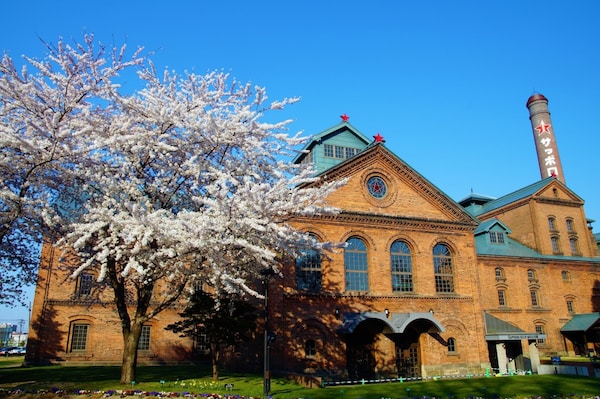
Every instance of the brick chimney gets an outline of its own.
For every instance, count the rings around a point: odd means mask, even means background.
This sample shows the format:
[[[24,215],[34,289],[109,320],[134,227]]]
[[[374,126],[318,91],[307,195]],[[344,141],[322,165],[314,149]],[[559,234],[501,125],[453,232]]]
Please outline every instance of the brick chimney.
[[[551,121],[547,98],[540,94],[535,94],[530,96],[526,104],[529,111],[533,133],[538,159],[541,176],[542,179],[552,176],[566,183],[559,155],[556,139]]]

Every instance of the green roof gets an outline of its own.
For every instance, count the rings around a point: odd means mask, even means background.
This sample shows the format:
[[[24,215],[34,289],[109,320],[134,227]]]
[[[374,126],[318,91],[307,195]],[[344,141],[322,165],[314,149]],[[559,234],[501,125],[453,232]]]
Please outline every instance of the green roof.
[[[319,173],[344,161],[346,157],[345,151],[347,147],[358,153],[364,150],[373,140],[366,137],[347,121],[338,124],[322,132],[311,137],[304,147],[292,161],[293,164],[301,163],[306,157],[310,156],[315,169]],[[324,156],[323,149],[319,147],[325,143],[340,147],[344,152],[344,157],[341,158]]]
[[[471,208],[469,210],[475,217],[489,212],[507,205],[532,196],[545,187],[553,181],[560,181],[551,176],[516,191],[491,201],[485,203],[481,207]]]
[[[584,332],[590,329],[600,318],[600,313],[590,313],[588,314],[580,314],[574,315],[572,319],[563,326],[560,331],[563,332]]]
[[[510,323],[500,319],[484,311],[484,319],[486,331],[486,335],[500,334],[504,334],[513,333],[511,334],[525,333],[525,331],[514,325]]]

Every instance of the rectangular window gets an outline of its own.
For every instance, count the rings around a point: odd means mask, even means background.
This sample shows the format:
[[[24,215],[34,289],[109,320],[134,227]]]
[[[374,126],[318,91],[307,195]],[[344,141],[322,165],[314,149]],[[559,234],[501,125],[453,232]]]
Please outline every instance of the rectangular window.
[[[73,327],[72,337],[71,344],[71,351],[84,351],[86,350],[89,325],[85,324],[74,324]]]
[[[502,232],[498,232],[490,231],[489,233],[490,243],[495,244],[504,244],[505,240],[504,239],[504,233]]]
[[[342,159],[344,159],[344,151],[345,147],[337,146],[335,146],[335,158]]]
[[[536,325],[535,328],[536,333],[539,334],[544,334],[545,336],[545,333],[543,325]],[[545,339],[543,338],[538,338],[537,341],[538,344],[543,344],[545,343]]]
[[[569,241],[572,255],[578,255],[579,253],[577,242],[577,239],[573,238],[570,238]]]
[[[138,342],[138,350],[146,350],[146,351],[150,349],[150,339],[151,327],[149,326],[142,326],[142,329],[140,338]]]
[[[196,349],[199,354],[205,354],[203,355],[209,354],[210,351],[209,338],[206,331],[205,327],[200,327],[198,330],[197,337],[196,335],[197,342]]]
[[[86,296],[91,294],[92,290],[93,279],[93,275],[88,273],[83,273],[79,275],[78,284],[78,295],[81,296]]]
[[[567,231],[569,232],[573,232],[573,221],[569,219],[566,220]]]
[[[505,293],[505,291],[503,290],[498,290],[498,296],[499,306],[506,306]]]
[[[333,157],[333,145],[328,144],[324,144],[324,156],[327,157]]]
[[[357,152],[355,148],[346,147],[346,158],[350,158],[354,156]]]
[[[531,305],[534,307],[538,307],[539,305],[538,294],[536,290],[531,290],[530,293],[531,301]]]
[[[567,300],[566,305],[567,305],[567,309],[569,313],[574,313],[574,308],[573,301],[571,300]]]
[[[552,249],[554,253],[560,253],[560,248],[559,241],[557,237],[551,237],[551,241]]]

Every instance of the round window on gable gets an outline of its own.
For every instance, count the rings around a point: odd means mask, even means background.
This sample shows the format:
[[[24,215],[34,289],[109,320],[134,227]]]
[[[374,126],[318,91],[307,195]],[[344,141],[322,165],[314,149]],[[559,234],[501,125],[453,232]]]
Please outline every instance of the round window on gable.
[[[377,176],[371,176],[367,181],[367,188],[370,195],[375,198],[380,199],[384,198],[387,193],[387,186],[385,182],[381,177]]]

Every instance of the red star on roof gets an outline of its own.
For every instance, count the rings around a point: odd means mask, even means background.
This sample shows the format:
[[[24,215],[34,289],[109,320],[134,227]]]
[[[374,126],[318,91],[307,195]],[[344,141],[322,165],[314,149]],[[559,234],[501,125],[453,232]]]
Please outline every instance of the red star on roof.
[[[373,136],[375,140],[375,142],[379,143],[380,142],[384,142],[384,140],[383,136],[380,135],[380,133],[377,133],[377,135]]]
[[[345,122],[349,120],[349,116],[348,115],[344,113],[344,114],[340,116],[342,120],[343,121]]]
[[[547,124],[542,120],[538,126],[534,129],[538,131],[538,136],[544,133],[550,133],[549,129],[551,125],[549,124]]]

